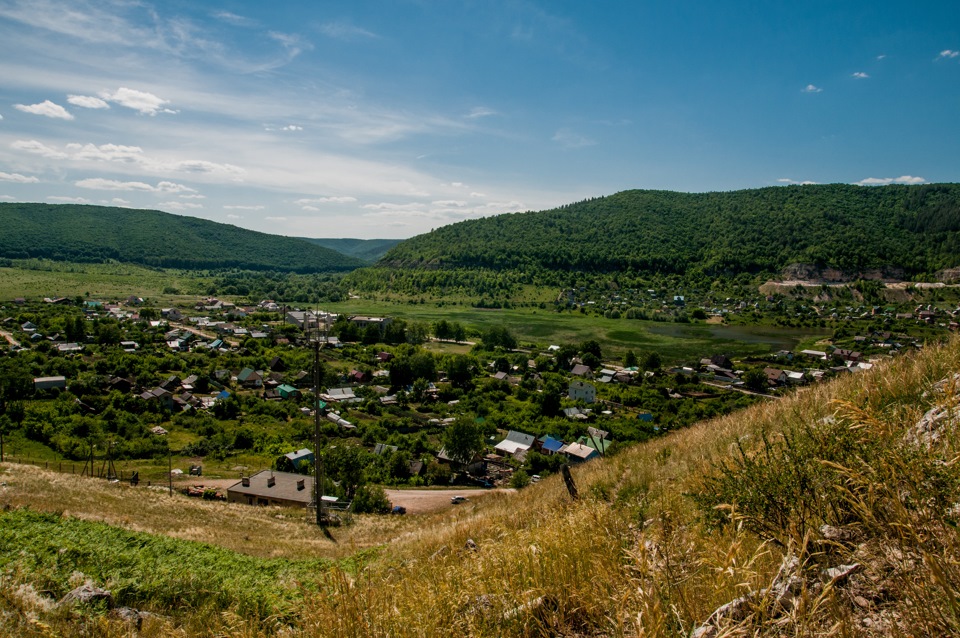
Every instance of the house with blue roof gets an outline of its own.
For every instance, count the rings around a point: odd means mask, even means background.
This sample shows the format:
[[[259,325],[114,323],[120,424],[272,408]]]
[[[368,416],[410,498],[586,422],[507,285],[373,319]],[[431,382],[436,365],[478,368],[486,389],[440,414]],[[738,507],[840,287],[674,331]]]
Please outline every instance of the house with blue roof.
[[[552,455],[558,453],[565,444],[561,441],[556,439],[549,435],[545,435],[538,440],[540,447],[540,451],[544,454]]]

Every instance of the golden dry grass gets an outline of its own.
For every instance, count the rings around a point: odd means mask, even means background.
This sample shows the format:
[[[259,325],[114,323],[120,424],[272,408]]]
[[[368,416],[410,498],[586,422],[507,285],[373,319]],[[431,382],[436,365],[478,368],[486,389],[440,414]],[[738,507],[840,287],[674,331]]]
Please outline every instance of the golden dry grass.
[[[318,576],[320,591],[306,594],[298,619],[280,633],[293,636],[686,636],[723,604],[771,585],[785,556],[796,555],[805,574],[843,563],[860,563],[862,570],[844,589],[807,579],[787,610],[758,594],[746,617],[718,621],[714,636],[809,636],[948,635],[960,626],[960,543],[955,522],[930,495],[938,479],[951,486],[960,452],[955,431],[948,431],[942,443],[926,450],[899,444],[905,431],[933,404],[955,400],[956,387],[934,393],[933,384],[960,371],[960,342],[956,342],[806,390],[782,401],[767,403],[696,426],[572,470],[582,497],[573,503],[558,476],[514,494],[492,494],[483,501],[428,517],[363,519],[356,529],[334,530],[337,546],[303,523],[274,518],[277,512],[153,495],[129,506],[130,491],[105,487],[82,489],[59,483],[62,479],[34,469],[12,478],[3,502],[55,509],[83,516],[101,516],[113,524],[216,543],[248,553],[342,557],[358,549],[382,543],[384,549],[354,572],[336,569]],[[823,468],[837,473],[836,494],[849,505],[860,541],[825,545],[810,529],[788,526],[776,542],[750,532],[749,518],[732,510],[729,525],[709,526],[691,496],[704,488],[704,479],[735,456],[738,441],[750,456],[759,453],[763,441],[783,445],[790,431],[820,423],[831,416],[864,441],[890,441],[889,450],[869,464]],[[202,622],[190,617],[157,625],[189,635],[273,635],[279,628],[227,613]],[[243,529],[262,530],[248,541]],[[276,549],[257,552],[257,543]]]

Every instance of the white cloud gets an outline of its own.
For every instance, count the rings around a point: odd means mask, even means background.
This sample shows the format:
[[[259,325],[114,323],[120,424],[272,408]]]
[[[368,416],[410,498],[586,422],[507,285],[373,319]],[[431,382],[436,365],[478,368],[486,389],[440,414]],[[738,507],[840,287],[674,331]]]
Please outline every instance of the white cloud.
[[[217,18],[234,26],[247,27],[256,26],[256,21],[227,11],[221,11],[213,14],[214,17]]]
[[[884,59],[888,56],[885,54],[881,54],[876,57],[877,58],[875,59],[879,61]]]
[[[182,194],[178,196],[181,199],[206,199],[206,195],[196,194]]]
[[[474,198],[484,198],[487,196],[483,193],[477,192],[472,192],[471,191],[470,196]]]
[[[91,204],[93,201],[80,197],[54,196],[50,196],[45,199],[52,201],[67,203],[87,204]]]
[[[216,173],[239,174],[246,172],[242,168],[231,164],[222,164],[201,160],[186,160],[176,162],[169,167],[176,171],[194,173]]]
[[[243,219],[243,216],[232,214],[228,214],[227,216],[226,214],[227,219],[237,220],[242,219]]]
[[[493,110],[486,107],[478,107],[473,107],[467,117],[473,119],[495,115],[498,113]]]
[[[266,207],[262,205],[224,205],[223,208],[227,210],[242,210],[255,211],[262,210]],[[233,218],[240,218],[233,215],[228,215],[228,217]]]
[[[868,186],[875,185],[902,184],[921,184],[927,182],[926,178],[914,176],[905,175],[895,178],[876,178],[872,177],[861,180],[855,183],[859,185],[864,185]]]
[[[113,92],[105,91],[100,93],[100,97],[106,100],[137,111],[142,114],[154,116],[158,113],[165,113],[174,114],[178,112],[164,107],[169,101],[150,93],[124,87],[120,88]]]
[[[40,182],[37,177],[27,176],[17,173],[12,173],[0,172],[0,181],[5,182],[10,182],[24,184]]]
[[[339,204],[356,202],[358,200],[354,197],[348,196],[342,196],[338,197],[305,198],[296,200],[292,203],[315,212],[319,210],[315,205],[320,204]]]
[[[960,51],[947,49],[940,52],[937,59],[952,59],[956,58],[960,55]]]
[[[379,37],[375,33],[348,23],[342,22],[332,22],[323,24],[319,27],[319,31],[326,36],[337,39],[346,40],[354,40],[360,38],[374,39]]]
[[[810,181],[798,181],[788,178],[778,178],[777,182],[790,185],[814,185],[818,182]]]
[[[75,186],[95,190],[122,191],[136,191],[158,193],[171,193],[194,192],[194,190],[186,186],[167,181],[158,182],[156,186],[141,182],[131,181],[127,182],[123,182],[101,178],[89,178],[75,182]]]
[[[823,89],[812,84],[808,84],[801,92],[808,93],[819,93],[823,91]]]
[[[551,139],[565,148],[580,148],[595,145],[596,141],[566,128],[562,128],[555,133]]]
[[[77,95],[68,95],[68,102],[75,106],[91,109],[110,109],[109,104],[105,101],[97,97]]]
[[[31,105],[15,104],[14,107],[23,112],[57,119],[74,120],[74,116],[63,107],[48,100],[43,101],[45,102]]]
[[[388,211],[392,212],[403,211],[410,212],[422,210],[425,206],[421,203],[409,203],[405,204],[387,203],[380,203],[378,204],[368,204],[363,206],[364,209],[378,211]]]
[[[173,210],[189,210],[202,209],[204,205],[190,202],[174,201],[158,203],[157,206]]]
[[[264,219],[268,221],[287,221],[287,217],[280,217],[268,216],[264,218]]]
[[[300,126],[296,125],[288,125],[283,127],[279,130],[286,131],[301,131],[304,129]]]
[[[456,207],[458,208],[467,206],[467,202],[459,200],[441,200],[437,201],[433,201],[432,204],[436,206],[451,207]]]
[[[7,195],[0,195],[0,200],[7,201],[15,201],[15,198],[11,196]]]
[[[120,198],[113,198],[108,201],[105,200],[101,203],[121,207],[128,207],[133,203],[125,199]]]
[[[856,72],[852,74],[852,77],[858,79],[865,79],[870,77],[867,73],[863,72]]]
[[[36,140],[17,140],[10,144],[13,149],[35,154],[50,159],[67,159],[69,156],[65,153],[44,144]]]
[[[92,144],[69,143],[64,148],[72,153],[71,159],[78,160],[111,161],[130,163],[140,163],[143,159],[143,152],[141,147],[111,144],[104,144],[99,146]]]

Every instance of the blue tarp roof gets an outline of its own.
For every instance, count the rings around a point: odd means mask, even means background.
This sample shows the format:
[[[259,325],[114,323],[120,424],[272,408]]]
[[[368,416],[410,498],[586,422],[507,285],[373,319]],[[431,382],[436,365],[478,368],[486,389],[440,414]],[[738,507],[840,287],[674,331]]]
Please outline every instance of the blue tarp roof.
[[[563,447],[564,443],[548,435],[541,438],[542,446],[543,450],[556,453]]]

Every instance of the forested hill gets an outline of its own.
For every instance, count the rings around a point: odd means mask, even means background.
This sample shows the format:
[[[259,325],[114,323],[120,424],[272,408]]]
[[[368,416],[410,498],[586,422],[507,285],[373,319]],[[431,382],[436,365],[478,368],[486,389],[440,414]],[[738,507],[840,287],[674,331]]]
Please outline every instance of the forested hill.
[[[360,260],[299,239],[261,233],[211,221],[156,211],[82,205],[53,205],[33,203],[0,203],[0,257],[13,259],[38,257],[64,261],[97,262],[112,260],[162,267],[193,269],[233,268],[306,273],[348,271],[364,265]]]
[[[526,274],[530,278],[553,271],[653,273],[704,274],[779,272],[791,264],[808,264],[839,269],[851,275],[876,268],[901,270],[906,276],[929,274],[943,268],[960,265],[960,184],[933,184],[917,186],[806,185],[696,194],[634,190],[585,201],[542,212],[508,214],[457,223],[400,243],[377,264],[382,267],[425,270],[444,269],[488,269]]]
[[[375,262],[401,241],[396,239],[364,239],[342,238],[303,238],[304,240],[362,260],[371,263]]]

